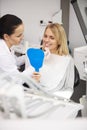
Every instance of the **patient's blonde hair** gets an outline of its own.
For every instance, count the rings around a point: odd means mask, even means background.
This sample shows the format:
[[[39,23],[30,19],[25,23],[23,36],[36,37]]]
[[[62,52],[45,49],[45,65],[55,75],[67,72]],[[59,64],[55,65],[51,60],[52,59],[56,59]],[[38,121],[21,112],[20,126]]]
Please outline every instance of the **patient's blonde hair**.
[[[57,49],[57,54],[62,55],[68,55],[69,53],[69,52],[67,44],[67,39],[65,31],[62,25],[57,23],[52,23],[48,25],[47,26],[44,32],[44,36],[45,34],[45,33],[48,28],[51,30],[54,35],[54,37],[56,41],[58,46]]]

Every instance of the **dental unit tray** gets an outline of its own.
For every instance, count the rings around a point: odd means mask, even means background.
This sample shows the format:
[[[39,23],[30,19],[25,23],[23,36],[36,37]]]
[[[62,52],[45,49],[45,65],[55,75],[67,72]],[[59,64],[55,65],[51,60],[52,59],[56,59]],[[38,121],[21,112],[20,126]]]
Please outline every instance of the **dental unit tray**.
[[[11,79],[9,83],[9,76],[1,74],[0,77],[0,118],[8,119],[12,119],[16,118],[16,119],[20,118],[37,119],[62,119],[75,118],[79,110],[83,109],[83,107],[81,104],[72,102],[71,100],[67,100],[61,97],[56,97],[51,95],[43,90],[41,86],[30,78],[29,80],[27,77],[21,76],[21,79],[28,83],[28,84],[31,88],[27,90],[27,88],[25,91],[23,86],[16,83],[12,80]]]

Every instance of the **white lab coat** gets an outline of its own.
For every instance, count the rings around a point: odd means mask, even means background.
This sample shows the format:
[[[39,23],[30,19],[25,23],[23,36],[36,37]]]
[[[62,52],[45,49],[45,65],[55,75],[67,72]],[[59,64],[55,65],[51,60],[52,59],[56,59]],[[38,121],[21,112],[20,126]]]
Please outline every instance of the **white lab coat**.
[[[14,72],[12,71],[18,72],[15,58],[14,58],[6,44],[4,40],[0,40],[0,68],[6,72]]]
[[[12,54],[4,40],[0,39],[0,69],[9,74],[10,77],[14,79],[15,77],[16,79],[17,75],[23,75],[21,74],[28,76],[30,76],[31,73],[29,73],[28,69],[23,72],[19,72],[18,68],[17,67],[17,62],[14,55],[13,56],[13,52]],[[19,83],[22,83],[21,79],[20,81],[19,79]]]

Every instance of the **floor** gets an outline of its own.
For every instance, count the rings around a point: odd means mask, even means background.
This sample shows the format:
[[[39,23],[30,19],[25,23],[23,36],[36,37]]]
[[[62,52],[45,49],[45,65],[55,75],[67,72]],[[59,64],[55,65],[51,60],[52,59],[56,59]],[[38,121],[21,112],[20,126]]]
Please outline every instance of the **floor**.
[[[86,93],[86,82],[82,80],[80,80],[80,84],[79,85],[75,87],[74,92],[71,98],[71,100],[75,101],[75,102],[79,103],[79,99],[83,96],[81,95],[85,95]],[[81,117],[81,111],[79,111],[77,117]]]

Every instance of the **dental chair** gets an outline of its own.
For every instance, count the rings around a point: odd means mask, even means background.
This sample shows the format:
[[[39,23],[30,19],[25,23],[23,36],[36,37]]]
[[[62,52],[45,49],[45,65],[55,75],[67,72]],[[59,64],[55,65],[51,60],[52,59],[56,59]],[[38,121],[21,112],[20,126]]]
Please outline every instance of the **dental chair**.
[[[75,75],[74,80],[74,88],[78,86],[80,83],[80,76],[77,68],[74,64],[74,77]]]

